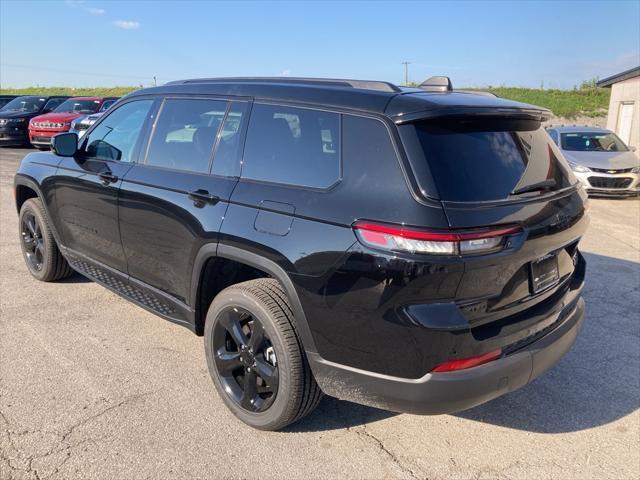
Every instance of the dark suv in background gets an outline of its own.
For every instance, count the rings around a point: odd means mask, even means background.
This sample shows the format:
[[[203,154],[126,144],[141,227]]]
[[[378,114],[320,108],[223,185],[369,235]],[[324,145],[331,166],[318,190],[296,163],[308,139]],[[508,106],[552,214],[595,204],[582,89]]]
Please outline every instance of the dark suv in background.
[[[0,146],[6,146],[23,145],[28,144],[29,140],[28,132],[29,122],[32,118],[45,113],[51,112],[66,100],[69,96],[21,96],[12,100],[5,105],[0,112]]]
[[[58,134],[52,141],[53,153],[33,153],[24,158],[14,179],[23,255],[31,275],[43,281],[62,279],[76,270],[146,309],[204,336],[208,367],[220,396],[238,418],[259,429],[279,429],[311,412],[323,394],[395,411],[434,414],[464,410],[523,386],[555,363],[572,346],[583,320],[585,262],[577,246],[587,226],[586,195],[541,124],[550,113],[541,108],[484,95],[454,91],[446,77],[435,77],[413,90],[383,82],[281,78],[188,80],[137,91],[121,100],[87,131],[79,145],[75,133]]]

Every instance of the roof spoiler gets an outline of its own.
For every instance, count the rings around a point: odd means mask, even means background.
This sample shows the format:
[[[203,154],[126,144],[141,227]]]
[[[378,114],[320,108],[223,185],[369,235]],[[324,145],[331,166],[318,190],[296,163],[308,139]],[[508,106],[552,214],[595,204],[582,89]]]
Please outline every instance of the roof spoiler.
[[[392,117],[394,122],[399,125],[412,122],[430,120],[437,118],[475,117],[476,119],[490,117],[497,117],[543,122],[551,118],[552,114],[549,110],[542,108],[502,107],[486,107],[461,106],[457,107],[434,108]]]
[[[431,92],[449,92],[453,91],[452,83],[449,77],[443,76],[432,76],[420,84],[418,87],[423,90]]]

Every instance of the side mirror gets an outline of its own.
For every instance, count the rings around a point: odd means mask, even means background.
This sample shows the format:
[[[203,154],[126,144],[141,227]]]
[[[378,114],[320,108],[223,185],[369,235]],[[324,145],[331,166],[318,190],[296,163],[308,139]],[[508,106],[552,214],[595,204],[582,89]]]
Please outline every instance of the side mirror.
[[[638,149],[634,146],[629,146],[629,147],[632,152],[634,152]]]
[[[71,157],[75,155],[78,149],[78,137],[76,133],[61,133],[54,136],[51,141],[51,146],[53,153],[59,156],[67,157]]]

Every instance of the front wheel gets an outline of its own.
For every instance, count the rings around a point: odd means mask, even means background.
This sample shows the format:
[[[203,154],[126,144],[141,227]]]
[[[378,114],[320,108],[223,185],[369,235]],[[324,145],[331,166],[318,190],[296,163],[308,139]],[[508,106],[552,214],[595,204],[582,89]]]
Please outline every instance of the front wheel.
[[[32,276],[39,280],[47,282],[63,279],[71,275],[73,271],[59,250],[45,216],[44,209],[40,199],[36,198],[30,198],[23,203],[19,215],[19,228],[22,252],[26,264]]]
[[[312,411],[320,401],[322,394],[313,377],[301,344],[294,327],[294,319],[286,294],[278,282],[272,279],[258,279],[231,286],[219,293],[208,310],[205,327],[205,348],[208,367],[217,391],[229,409],[244,423],[261,430],[278,430],[300,419]]]

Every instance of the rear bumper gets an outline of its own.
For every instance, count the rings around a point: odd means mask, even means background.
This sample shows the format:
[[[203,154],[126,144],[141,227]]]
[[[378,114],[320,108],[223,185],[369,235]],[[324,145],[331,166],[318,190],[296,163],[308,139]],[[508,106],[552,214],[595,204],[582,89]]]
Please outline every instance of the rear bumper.
[[[346,400],[394,411],[418,414],[443,414],[464,410],[486,402],[525,385],[551,367],[571,348],[582,326],[585,307],[581,297],[560,313],[558,326],[542,337],[510,354],[490,363],[465,370],[443,373],[428,373],[419,379],[409,379],[374,373],[330,362],[313,353],[307,354],[317,381],[325,393]]]

